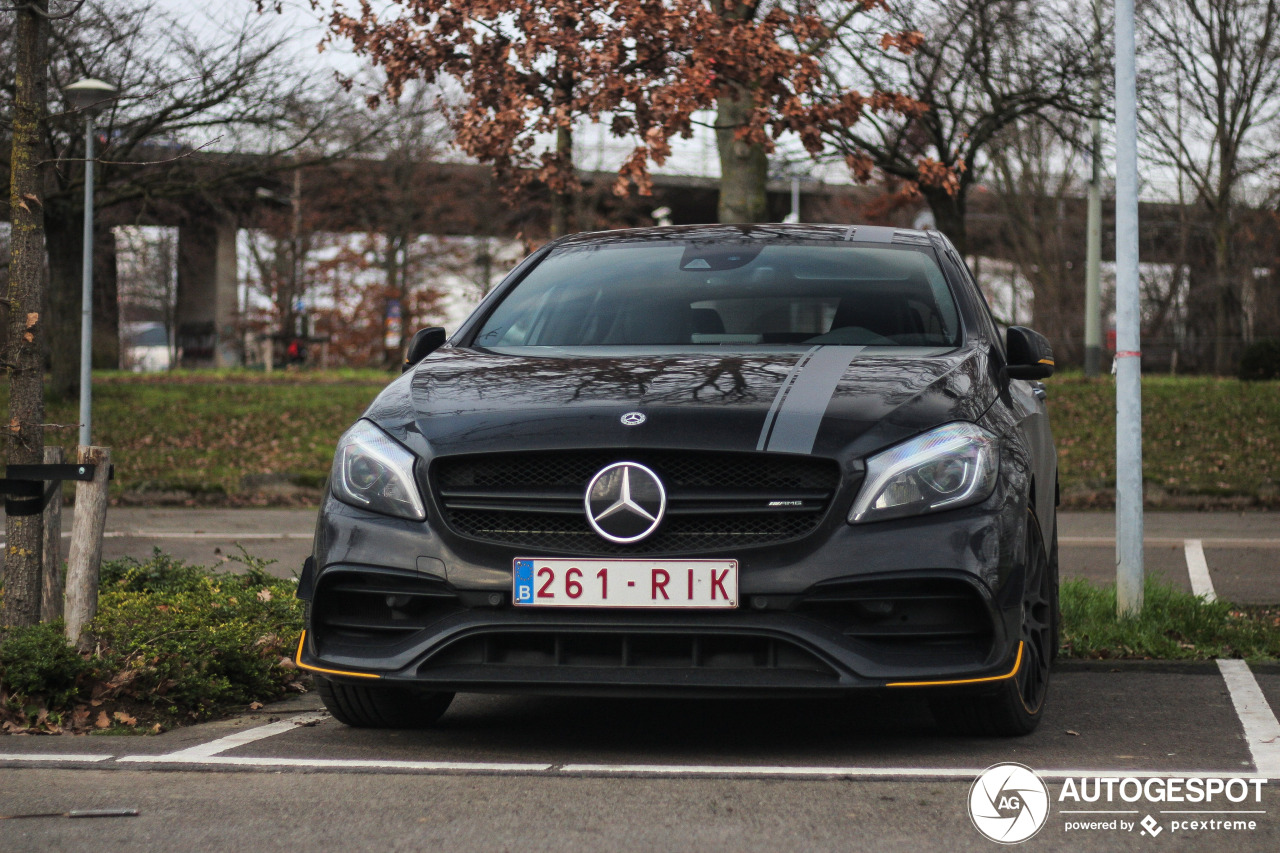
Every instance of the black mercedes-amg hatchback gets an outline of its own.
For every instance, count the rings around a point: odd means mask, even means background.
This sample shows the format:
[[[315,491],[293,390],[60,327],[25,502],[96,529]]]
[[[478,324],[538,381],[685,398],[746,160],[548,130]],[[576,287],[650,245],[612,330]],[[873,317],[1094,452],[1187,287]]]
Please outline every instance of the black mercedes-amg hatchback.
[[[1001,333],[963,261],[941,234],[870,226],[760,225],[669,227],[575,235],[552,242],[523,261],[452,336],[426,328],[411,343],[403,377],[391,383],[340,440],[298,595],[310,603],[297,663],[318,674],[321,694],[332,715],[350,725],[403,727],[434,723],[457,691],[631,694],[808,695],[872,690],[920,692],[942,724],[963,731],[1015,735],[1032,731],[1041,717],[1057,642],[1056,457],[1039,379],[1052,374],[1052,354],[1044,337],[1018,326]]]

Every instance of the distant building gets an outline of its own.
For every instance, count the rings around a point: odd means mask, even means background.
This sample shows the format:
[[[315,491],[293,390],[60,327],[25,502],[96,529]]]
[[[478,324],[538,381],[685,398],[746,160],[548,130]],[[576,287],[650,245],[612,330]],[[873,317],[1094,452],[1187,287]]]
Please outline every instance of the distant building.
[[[159,322],[138,322],[125,324],[122,333],[124,340],[123,367],[134,372],[153,372],[170,370],[172,352],[164,324]]]

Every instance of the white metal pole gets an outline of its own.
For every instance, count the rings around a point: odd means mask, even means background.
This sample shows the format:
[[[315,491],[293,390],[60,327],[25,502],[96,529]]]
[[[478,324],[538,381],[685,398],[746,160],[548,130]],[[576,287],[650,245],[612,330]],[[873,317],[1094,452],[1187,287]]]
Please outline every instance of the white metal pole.
[[[83,243],[81,352],[80,365],[80,413],[79,445],[86,447],[91,445],[91,378],[93,255],[94,157],[94,124],[92,110],[86,110],[86,142]]]
[[[1116,212],[1117,306],[1116,383],[1117,441],[1116,445],[1117,611],[1120,616],[1140,614],[1143,604],[1143,495],[1141,405],[1137,141],[1134,0],[1117,0],[1115,13],[1116,71]]]

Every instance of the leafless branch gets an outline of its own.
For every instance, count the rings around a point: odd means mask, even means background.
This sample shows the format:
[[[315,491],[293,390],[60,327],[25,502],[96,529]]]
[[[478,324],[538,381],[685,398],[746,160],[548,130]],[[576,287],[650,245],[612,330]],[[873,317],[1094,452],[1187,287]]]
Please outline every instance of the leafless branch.
[[[191,157],[212,146],[223,137],[217,137],[212,140],[176,156],[164,159],[139,161],[111,160],[99,158],[95,158],[94,162],[101,165],[130,166],[150,166],[171,163]],[[84,162],[84,158],[53,158],[39,161],[41,165],[53,163]]]

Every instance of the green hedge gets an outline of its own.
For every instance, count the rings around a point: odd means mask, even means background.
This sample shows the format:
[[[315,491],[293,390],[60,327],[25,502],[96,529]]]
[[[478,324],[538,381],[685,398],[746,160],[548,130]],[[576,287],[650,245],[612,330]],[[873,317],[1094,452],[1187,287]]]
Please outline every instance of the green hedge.
[[[241,573],[214,572],[204,567],[187,565],[157,551],[148,561],[128,559],[104,563],[98,615],[87,628],[94,650],[81,656],[64,642],[61,623],[8,631],[0,641],[0,724],[10,731],[88,730],[111,727],[164,727],[206,719],[247,704],[277,699],[288,691],[307,689],[291,661],[302,627],[302,603],[295,598],[296,582],[270,577],[263,561],[241,554]]]

